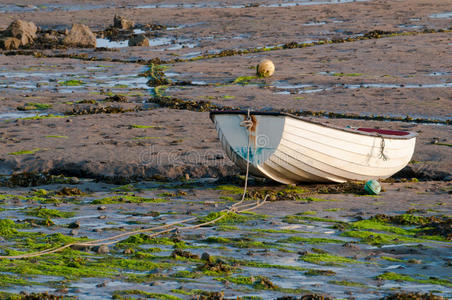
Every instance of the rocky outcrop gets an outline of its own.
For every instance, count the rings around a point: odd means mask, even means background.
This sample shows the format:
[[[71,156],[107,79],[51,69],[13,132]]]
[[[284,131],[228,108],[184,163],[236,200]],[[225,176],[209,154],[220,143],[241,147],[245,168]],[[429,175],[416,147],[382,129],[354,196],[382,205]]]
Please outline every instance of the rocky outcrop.
[[[129,39],[128,44],[130,46],[149,46],[149,40],[143,35],[134,35]]]
[[[13,50],[17,49],[22,46],[26,46],[33,43],[37,37],[36,33],[37,31],[37,27],[34,23],[21,20],[15,20],[9,25],[7,29],[0,33],[0,48],[7,50]]]
[[[12,37],[3,37],[5,38],[0,38],[0,48],[6,50],[14,50],[19,48],[21,44],[20,40],[16,38]]]
[[[25,46],[33,42],[36,37],[37,27],[34,23],[21,20],[14,20],[9,26],[4,33],[4,36],[9,37],[18,38],[16,39],[20,40],[21,46]]]
[[[85,25],[81,24],[73,24],[73,25],[69,33],[63,40],[63,44],[67,46],[77,47],[90,48],[96,48],[96,37],[89,27]]]
[[[116,28],[123,30],[130,30],[134,28],[135,24],[134,22],[126,19],[121,16],[117,15],[114,16],[113,27]]]

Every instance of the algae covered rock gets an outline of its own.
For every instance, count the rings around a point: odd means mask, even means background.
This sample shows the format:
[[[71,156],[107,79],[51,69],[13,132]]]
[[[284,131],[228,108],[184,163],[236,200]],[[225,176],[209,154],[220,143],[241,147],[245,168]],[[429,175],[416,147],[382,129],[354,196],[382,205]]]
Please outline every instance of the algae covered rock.
[[[89,27],[85,25],[81,24],[73,24],[72,28],[68,34],[63,40],[63,44],[68,46],[92,48],[96,47],[96,37]]]

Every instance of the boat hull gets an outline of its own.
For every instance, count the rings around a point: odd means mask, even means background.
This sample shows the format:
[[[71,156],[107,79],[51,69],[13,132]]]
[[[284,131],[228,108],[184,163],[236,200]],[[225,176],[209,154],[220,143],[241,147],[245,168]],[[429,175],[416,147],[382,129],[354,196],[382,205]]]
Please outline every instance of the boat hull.
[[[270,178],[281,183],[290,184],[301,182],[345,182],[351,180],[383,179],[391,176],[407,165],[413,155],[415,144],[416,134],[411,132],[391,131],[365,129],[337,128],[320,123],[286,114],[274,113],[252,113],[247,128],[243,123],[247,118],[247,112],[212,112],[211,117],[217,129],[222,146],[229,158],[241,168],[246,169],[248,159],[250,163],[250,173],[255,176]]]

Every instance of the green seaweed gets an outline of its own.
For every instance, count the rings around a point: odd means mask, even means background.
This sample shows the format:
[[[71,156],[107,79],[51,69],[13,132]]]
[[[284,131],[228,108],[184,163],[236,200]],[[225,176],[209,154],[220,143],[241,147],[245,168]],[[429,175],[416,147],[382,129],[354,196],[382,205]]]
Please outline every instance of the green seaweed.
[[[261,219],[265,217],[265,216],[252,213],[248,213],[245,215],[232,212],[223,212],[219,211],[221,212],[212,212],[210,213],[206,216],[202,217],[199,219],[199,223],[203,223],[212,221],[220,217],[223,217],[214,223],[216,224],[237,224],[244,223],[248,222],[252,220]]]
[[[342,76],[353,77],[365,75],[362,73],[333,73],[330,75],[335,76]]]
[[[25,120],[42,120],[46,119],[63,118],[67,118],[67,116],[63,116],[59,115],[47,114],[49,115],[37,115],[30,117],[26,117],[20,118],[18,119]]]
[[[257,79],[260,77],[256,76],[239,76],[231,83],[236,84],[243,84],[241,85],[249,84],[249,82],[255,79]]]
[[[119,196],[115,196],[107,197],[99,199],[96,199],[91,202],[91,204],[109,204],[128,203],[159,203],[166,202],[169,200],[158,198],[151,198],[135,196],[127,195],[123,195]]]
[[[43,103],[27,102],[29,103],[25,103],[24,106],[20,106],[16,108],[19,110],[45,110],[50,108],[53,106],[50,104]]]
[[[348,280],[340,280],[342,281],[336,280],[330,280],[332,281],[328,281],[328,283],[338,285],[344,286],[361,287],[361,288],[368,287],[367,285],[362,283],[350,281]]]
[[[60,81],[58,83],[59,85],[68,86],[79,86],[85,84],[83,81],[75,79],[70,79],[72,80]]]
[[[136,290],[118,290],[113,292],[113,294],[112,299],[116,299],[120,300],[125,299],[133,299],[135,298],[125,297],[123,296],[138,296],[140,297],[136,299],[151,298],[151,299],[172,300],[181,300],[183,299],[173,295],[157,293],[143,291],[134,289]]]
[[[330,265],[332,266],[346,264],[360,264],[365,263],[354,259],[353,259],[326,253],[308,253],[300,257],[301,260],[311,263],[321,265]]]
[[[325,222],[330,223],[334,223],[341,224],[345,222],[337,220],[332,219],[316,217],[305,216],[297,214],[298,215],[290,215],[283,217],[283,221],[290,224],[306,224],[306,221]]]
[[[25,212],[28,216],[29,215],[45,219],[50,218],[69,218],[74,216],[76,214],[73,212],[65,212],[53,209],[49,209],[38,207],[40,208],[31,209]]]
[[[159,126],[151,125],[143,125],[131,124],[133,125],[129,125],[133,128],[139,128],[143,129],[154,128],[159,128]]]
[[[381,256],[380,259],[386,260],[392,262],[405,262],[404,260],[392,257],[385,256]]]
[[[33,154],[39,151],[40,151],[44,150],[40,148],[35,148],[31,150],[24,150],[13,152],[8,153],[8,155],[20,155]]]
[[[232,185],[221,185],[214,188],[215,190],[219,190],[225,192],[226,192],[229,194],[241,194],[243,193],[243,189],[240,187],[239,187]]]
[[[431,277],[428,279],[419,279],[412,277],[408,275],[392,272],[387,272],[377,276],[376,279],[381,280],[405,281],[410,282],[415,282],[425,284],[435,284],[450,287],[452,287],[452,282],[446,279],[442,279]]]
[[[362,242],[373,245],[395,244],[405,242],[425,242],[425,240],[394,234],[379,233],[370,231],[347,231],[340,234],[343,236],[357,238]]]

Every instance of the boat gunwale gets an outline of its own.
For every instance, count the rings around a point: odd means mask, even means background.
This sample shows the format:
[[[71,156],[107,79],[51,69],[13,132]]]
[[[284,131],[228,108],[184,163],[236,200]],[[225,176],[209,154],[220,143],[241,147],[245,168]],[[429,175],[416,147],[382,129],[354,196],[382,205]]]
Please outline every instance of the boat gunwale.
[[[417,137],[418,135],[416,132],[410,131],[397,130],[397,131],[409,133],[406,135],[396,135],[384,134],[373,132],[360,131],[356,129],[350,128],[331,125],[327,124],[304,117],[298,116],[288,113],[284,112],[262,111],[250,111],[250,115],[257,115],[280,116],[289,117],[294,119],[303,121],[328,128],[339,130],[349,133],[367,136],[374,137],[382,137],[386,138],[404,140],[408,140]],[[210,111],[209,116],[213,122],[213,116],[219,114],[243,115],[247,115],[248,111],[242,110],[213,110],[215,111]]]

